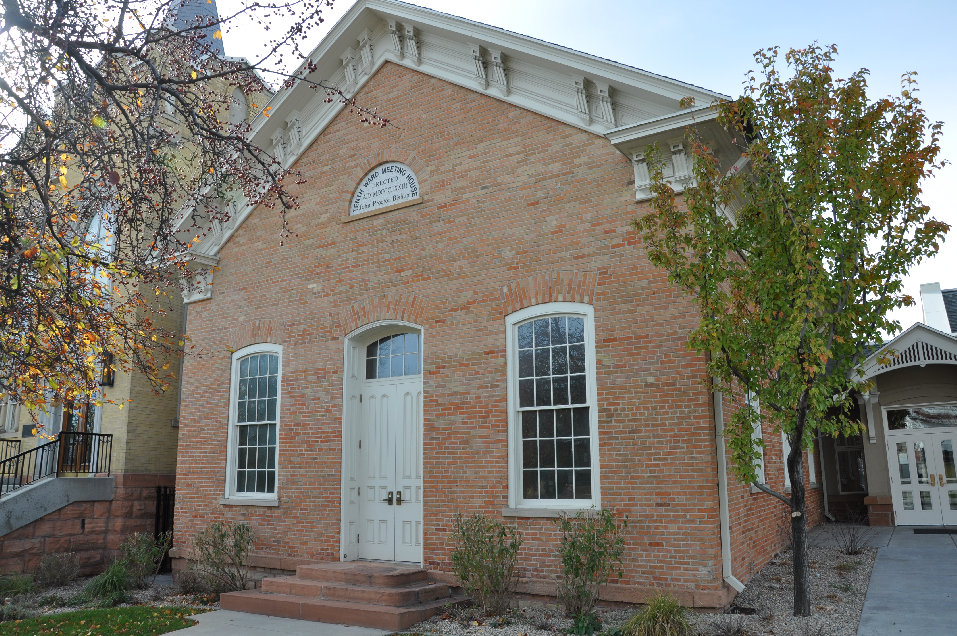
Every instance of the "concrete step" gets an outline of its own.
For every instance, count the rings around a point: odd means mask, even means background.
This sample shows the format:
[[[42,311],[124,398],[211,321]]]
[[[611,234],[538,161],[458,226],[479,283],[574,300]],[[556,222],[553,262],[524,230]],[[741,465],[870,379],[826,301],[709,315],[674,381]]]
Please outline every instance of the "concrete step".
[[[319,564],[299,566],[296,573],[299,578],[319,581],[338,582],[357,585],[364,585],[394,587],[402,586],[427,580],[427,573],[424,569],[413,566],[382,563],[352,562],[332,562]]]
[[[298,576],[288,576],[262,579],[261,591],[277,594],[286,594],[331,600],[340,600],[398,607],[412,605],[444,598],[449,596],[449,587],[444,584],[422,581],[400,586],[384,586],[360,585],[335,581],[323,581],[299,578]]]
[[[289,594],[273,593],[255,590],[222,594],[220,600],[222,609],[304,620],[360,626],[391,630],[402,630],[437,613],[450,602],[461,600],[448,597],[408,606],[398,607],[341,600],[321,599]]]

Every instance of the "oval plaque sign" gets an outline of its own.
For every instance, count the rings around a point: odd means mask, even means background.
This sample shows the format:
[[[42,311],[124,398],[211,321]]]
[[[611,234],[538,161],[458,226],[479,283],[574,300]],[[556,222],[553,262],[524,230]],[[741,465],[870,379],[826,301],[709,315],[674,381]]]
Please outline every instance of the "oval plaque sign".
[[[350,216],[385,208],[391,208],[402,204],[419,200],[419,187],[416,175],[407,165],[399,162],[390,162],[379,165],[365,176],[356,190],[351,203]]]

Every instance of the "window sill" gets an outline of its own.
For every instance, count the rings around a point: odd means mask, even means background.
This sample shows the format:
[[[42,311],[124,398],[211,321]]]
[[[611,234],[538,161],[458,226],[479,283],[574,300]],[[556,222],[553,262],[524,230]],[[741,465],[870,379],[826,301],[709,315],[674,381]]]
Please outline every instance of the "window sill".
[[[224,497],[219,499],[218,504],[223,505],[248,506],[279,507],[279,500],[275,498],[237,498],[239,497],[228,498]]]
[[[506,508],[502,510],[503,517],[534,518],[559,518],[565,515],[574,515],[581,511],[587,511],[596,512],[600,509],[590,507],[582,508],[565,508],[561,509],[555,508]]]

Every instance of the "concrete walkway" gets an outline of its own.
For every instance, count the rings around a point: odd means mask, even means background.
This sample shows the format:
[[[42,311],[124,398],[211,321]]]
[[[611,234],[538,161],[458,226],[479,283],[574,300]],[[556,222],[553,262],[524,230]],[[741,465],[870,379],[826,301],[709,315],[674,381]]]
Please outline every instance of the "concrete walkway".
[[[275,635],[290,636],[383,636],[391,632],[382,630],[266,616],[226,610],[218,610],[192,616],[195,620],[200,621],[197,625],[170,633],[192,636],[252,636],[262,634],[269,636]]]
[[[949,636],[957,633],[957,534],[915,534],[913,527],[898,527],[880,532],[874,544],[879,548],[866,596],[857,636],[913,635],[918,636]]]

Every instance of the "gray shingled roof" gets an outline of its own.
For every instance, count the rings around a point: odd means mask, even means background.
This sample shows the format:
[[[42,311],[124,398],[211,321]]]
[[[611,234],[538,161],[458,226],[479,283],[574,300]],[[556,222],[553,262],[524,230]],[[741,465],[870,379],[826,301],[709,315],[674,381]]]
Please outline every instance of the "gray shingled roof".
[[[196,31],[205,35],[201,42],[215,55],[219,57],[225,57],[225,53],[222,40],[214,37],[215,32],[220,29],[216,25],[219,21],[217,6],[215,0],[175,0],[170,9],[171,15],[171,28],[176,31],[200,25],[215,25]]]
[[[941,292],[945,308],[947,314],[951,332],[957,333],[957,289],[941,290]]]

